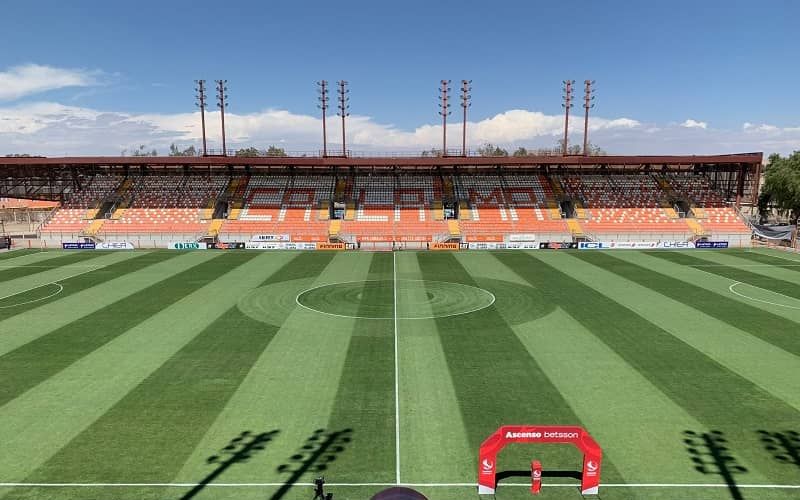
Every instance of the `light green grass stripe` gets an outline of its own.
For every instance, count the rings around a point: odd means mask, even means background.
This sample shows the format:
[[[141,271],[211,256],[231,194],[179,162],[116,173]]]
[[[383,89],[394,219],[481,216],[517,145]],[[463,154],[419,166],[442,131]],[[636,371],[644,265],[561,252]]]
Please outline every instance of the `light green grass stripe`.
[[[742,298],[730,292],[728,287],[736,281],[729,278],[702,271],[698,268],[679,265],[657,257],[636,251],[618,251],[613,253],[614,257],[646,268],[651,270],[705,289],[712,293],[740,302],[748,306],[762,309],[772,314],[778,315],[795,322],[800,322],[800,310],[779,307]]]
[[[0,322],[0,355],[5,354],[25,344],[133,294],[195,266],[220,255],[212,252],[196,252],[186,254],[113,279],[46,305],[14,316]],[[129,258],[135,256],[132,252],[116,252],[117,258]]]
[[[24,249],[15,251],[0,253],[0,263],[3,267],[27,264],[35,264],[41,261],[59,256],[57,252],[44,252],[32,249]],[[47,264],[43,262],[42,264]]]
[[[536,255],[552,265],[559,265],[560,270],[590,287],[610,297],[719,363],[727,368],[751,381],[773,395],[800,410],[800,377],[795,375],[800,372],[800,358],[750,334],[722,322],[694,308],[610,272],[566,254],[555,263],[550,255]]]
[[[420,320],[402,320],[398,322],[399,377],[400,397],[400,426],[401,480],[405,482],[460,482],[474,475],[474,457],[477,451],[470,448],[468,438],[435,319]],[[415,280],[424,279],[415,253],[397,252],[397,278]],[[426,294],[425,286],[407,288],[408,293]],[[420,316],[432,316],[432,310],[429,306],[423,310],[415,312]],[[408,296],[409,302],[423,305],[424,298]]]
[[[78,274],[89,272],[95,269],[131,258],[136,255],[132,252],[109,252],[95,254],[92,258],[54,268],[35,268],[35,272],[30,274],[6,281],[0,282],[0,298],[15,294],[50,283],[56,282]]]
[[[0,457],[0,469],[5,481],[20,481],[96,420],[236,302],[242,292],[263,282],[265,274],[286,262],[289,256],[263,255],[235,268],[126,332],[51,378],[0,408],[0,442],[4,443],[4,452]],[[214,253],[215,259],[224,254]],[[40,442],[43,446],[31,446]]]
[[[511,326],[518,337],[580,419],[602,446],[606,456],[612,459],[617,469],[628,483],[644,482],[658,476],[665,482],[686,480],[681,473],[685,470],[686,450],[679,438],[685,429],[703,429],[702,425],[665,395],[616,353],[562,309],[558,308],[542,318]],[[498,261],[488,262],[489,254],[459,254],[459,260],[473,275],[504,280],[527,286],[531,286],[512,269]],[[658,449],[658,456],[646,460],[630,459],[636,457],[649,456],[654,448]],[[598,404],[598,390],[603,392],[602,404]]]
[[[277,333],[187,461],[174,481],[196,481],[208,473],[209,467],[205,462],[209,450],[219,449],[242,431],[265,432],[279,429],[279,434],[259,456],[259,460],[238,464],[225,472],[225,482],[252,482],[254,477],[268,481],[281,481],[287,478],[287,474],[275,471],[280,464],[291,463],[289,459],[316,429],[326,428],[335,399],[355,319],[334,318],[297,307],[286,310],[288,315]],[[291,306],[297,292],[310,287],[325,284],[366,279],[371,261],[371,254],[339,252],[317,277],[304,280],[301,285],[290,289]]]
[[[796,268],[783,268],[779,266],[752,260],[747,258],[748,254],[741,251],[733,252],[696,251],[691,253],[692,257],[702,260],[704,262],[695,267],[701,270],[710,271],[728,266],[759,275],[800,285],[800,263],[798,263]],[[786,262],[785,264],[793,265],[790,263]]]
[[[752,248],[745,250],[745,252],[758,254],[765,255],[776,258],[787,260],[789,264],[795,263],[800,264],[800,253],[797,253],[779,250],[766,248]]]

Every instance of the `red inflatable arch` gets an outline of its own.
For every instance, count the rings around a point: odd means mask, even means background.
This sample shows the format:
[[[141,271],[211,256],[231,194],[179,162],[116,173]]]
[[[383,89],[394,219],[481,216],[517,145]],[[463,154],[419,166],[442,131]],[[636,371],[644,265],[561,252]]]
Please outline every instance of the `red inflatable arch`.
[[[599,494],[599,489],[602,455],[602,451],[600,447],[584,428],[576,426],[540,426],[510,425],[501,427],[481,444],[478,467],[478,484],[479,494],[494,494],[496,486],[496,456],[507,445],[513,443],[565,443],[575,445],[583,454],[583,464],[581,484],[581,494]]]

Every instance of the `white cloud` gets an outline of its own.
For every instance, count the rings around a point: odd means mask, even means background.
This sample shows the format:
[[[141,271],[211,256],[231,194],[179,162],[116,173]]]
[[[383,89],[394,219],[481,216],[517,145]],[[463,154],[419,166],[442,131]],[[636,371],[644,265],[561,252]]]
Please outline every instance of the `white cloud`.
[[[694,128],[707,129],[708,124],[707,123],[707,122],[692,120],[694,119],[688,119],[681,123],[681,127],[688,128]]]
[[[0,108],[0,154],[25,153],[53,156],[66,155],[115,155],[143,144],[164,153],[172,141],[184,148],[192,144],[199,148],[201,134],[199,112],[171,114],[133,114],[87,108],[48,102],[40,102]],[[718,130],[696,125],[643,123],[631,118],[591,117],[589,139],[611,153],[624,154],[703,154],[757,151],[787,153],[800,148],[800,127],[788,128],[748,124],[737,130]],[[321,148],[321,123],[318,117],[293,113],[286,110],[268,110],[246,114],[226,113],[228,147],[256,146],[263,148],[277,143],[291,152],[318,152]],[[511,150],[519,146],[528,148],[553,147],[563,134],[563,116],[517,109],[467,124],[468,145],[473,149],[487,141]],[[348,149],[366,152],[416,152],[441,146],[441,124],[423,124],[411,129],[403,129],[391,124],[380,123],[367,116],[351,116],[347,121]],[[209,147],[219,149],[220,135],[219,112],[208,112],[206,118]],[[329,147],[334,150],[341,142],[339,120],[333,117],[328,128]],[[448,126],[448,147],[459,148],[461,141],[461,123],[457,121]],[[583,119],[577,116],[570,126],[570,143],[582,143]]]
[[[99,72],[79,69],[67,69],[35,64],[28,64],[9,68],[8,70],[0,73],[0,101],[14,100],[29,95],[66,87],[84,87],[97,84],[96,78]]]

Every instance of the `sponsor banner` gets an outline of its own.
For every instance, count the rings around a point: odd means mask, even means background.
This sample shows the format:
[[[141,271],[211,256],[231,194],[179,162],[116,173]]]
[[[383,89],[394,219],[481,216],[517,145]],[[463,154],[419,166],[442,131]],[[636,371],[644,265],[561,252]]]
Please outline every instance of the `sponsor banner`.
[[[696,241],[695,244],[695,248],[704,249],[724,249],[729,247],[729,241]]]
[[[487,250],[506,249],[507,247],[505,243],[491,242],[469,242],[467,247],[471,250]]]
[[[579,242],[577,246],[578,249],[588,250],[595,249],[648,249],[659,248],[659,242],[651,242],[646,241],[642,242]]]
[[[466,235],[466,241],[473,242],[503,242],[504,240],[503,235]]]
[[[572,242],[541,242],[538,246],[539,249],[549,249],[553,250],[566,249],[574,249],[578,248],[578,243]]]
[[[460,250],[460,243],[433,243],[429,246],[431,250]]]
[[[328,240],[327,236],[318,235],[300,234],[292,234],[291,237],[291,241],[298,242],[325,242]]]
[[[530,250],[535,249],[539,249],[539,244],[530,240],[529,242],[510,242],[505,245],[506,249],[528,249]]]
[[[129,242],[101,242],[96,245],[96,249],[109,250],[132,250],[135,248],[133,244]]]
[[[203,250],[207,249],[207,244],[203,242],[172,242],[168,244],[168,249],[181,250]]]
[[[363,235],[358,237],[358,241],[363,242],[394,242],[394,235]]]
[[[62,242],[62,248],[68,250],[96,249],[96,244],[93,242]]]
[[[398,236],[395,241],[406,242],[428,242],[432,240],[432,237],[429,235],[410,235],[406,236]]]
[[[245,249],[264,250],[280,250],[285,249],[286,243],[276,242],[251,242],[245,242]]]
[[[286,234],[260,234],[251,236],[251,241],[272,242],[280,241],[285,242],[290,241],[290,235]]]
[[[215,248],[228,250],[235,249],[245,249],[246,247],[245,242],[220,242],[216,244]]]
[[[694,242],[682,241],[662,241],[658,243],[658,248],[673,249],[690,249],[695,248]]]
[[[345,243],[316,243],[316,250],[345,250]]]
[[[525,234],[510,234],[508,237],[508,241],[513,242],[529,242],[536,241],[535,234],[531,233]]]

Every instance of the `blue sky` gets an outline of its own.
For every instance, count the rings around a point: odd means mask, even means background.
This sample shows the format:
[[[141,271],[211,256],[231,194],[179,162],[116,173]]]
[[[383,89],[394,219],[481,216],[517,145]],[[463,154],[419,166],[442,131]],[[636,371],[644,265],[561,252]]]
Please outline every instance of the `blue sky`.
[[[312,133],[317,115],[314,81],[322,78],[350,80],[353,122],[354,143],[364,149],[418,148],[437,134],[437,82],[442,78],[474,80],[470,121],[478,124],[471,139],[508,145],[551,145],[556,138],[554,118],[561,114],[561,79],[596,79],[596,116],[609,122],[594,135],[600,145],[618,152],[693,152],[710,146],[721,152],[760,149],[786,152],[800,145],[800,101],[793,93],[800,78],[796,24],[800,16],[800,1],[730,1],[418,2],[207,2],[203,1],[65,2],[31,0],[5,4],[0,57],[0,153],[36,146],[46,152],[112,152],[129,144],[192,143],[197,139],[191,121],[194,79],[228,78],[234,143],[282,142],[289,149],[316,149]],[[42,79],[42,68],[62,73],[45,75],[52,85],[31,84],[23,79]],[[2,83],[11,80],[18,92],[3,91]],[[527,135],[503,132],[503,127],[527,130]],[[504,115],[511,110],[522,110],[539,115]],[[452,121],[457,123],[459,109],[454,101]],[[126,123],[103,136],[103,131],[120,122]],[[41,146],[52,137],[56,147]],[[382,144],[381,133],[394,137]],[[19,70],[36,66],[39,72]],[[279,131],[283,116],[286,133]]]

